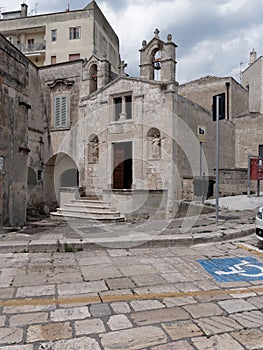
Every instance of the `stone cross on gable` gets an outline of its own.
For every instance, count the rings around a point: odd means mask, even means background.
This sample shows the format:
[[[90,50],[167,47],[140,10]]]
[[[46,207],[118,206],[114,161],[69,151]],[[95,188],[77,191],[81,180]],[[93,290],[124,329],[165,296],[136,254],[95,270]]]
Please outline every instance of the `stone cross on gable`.
[[[122,75],[126,75],[125,70],[126,66],[127,68],[127,62],[126,64],[124,60],[123,60],[118,68],[119,68],[119,74]]]
[[[155,36],[155,38],[158,38],[159,40],[159,34],[160,32],[158,28],[156,28],[154,32]]]

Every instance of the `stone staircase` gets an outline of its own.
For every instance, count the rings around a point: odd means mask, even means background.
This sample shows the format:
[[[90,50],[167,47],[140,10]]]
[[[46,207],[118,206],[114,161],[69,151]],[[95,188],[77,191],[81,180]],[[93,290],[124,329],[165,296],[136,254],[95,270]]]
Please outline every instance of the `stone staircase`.
[[[102,201],[96,198],[88,199],[80,197],[80,199],[71,199],[68,203],[64,203],[59,209],[58,207],[56,212],[51,212],[50,217],[54,219],[60,219],[64,218],[69,219],[78,219],[97,220],[105,222],[124,221],[125,217],[118,211],[113,207],[109,204]]]

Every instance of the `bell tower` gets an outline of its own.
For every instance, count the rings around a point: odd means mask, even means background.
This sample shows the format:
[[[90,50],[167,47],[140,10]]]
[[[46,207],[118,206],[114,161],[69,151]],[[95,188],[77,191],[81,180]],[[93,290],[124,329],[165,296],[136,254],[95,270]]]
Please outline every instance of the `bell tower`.
[[[168,33],[166,42],[162,41],[159,37],[159,30],[155,28],[154,36],[152,40],[148,43],[144,39],[142,43],[142,48],[138,51],[140,51],[140,77],[145,79],[163,81],[167,81],[167,82],[176,80],[176,49],[177,45],[172,41],[172,35]]]

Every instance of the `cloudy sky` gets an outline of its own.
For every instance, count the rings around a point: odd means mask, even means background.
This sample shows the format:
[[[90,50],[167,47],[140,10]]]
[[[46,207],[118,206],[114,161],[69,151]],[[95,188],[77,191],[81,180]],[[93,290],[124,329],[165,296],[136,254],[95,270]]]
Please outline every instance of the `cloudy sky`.
[[[128,64],[126,72],[131,75],[138,76],[139,50],[143,39],[148,41],[152,39],[155,28],[160,29],[160,37],[165,41],[168,33],[172,33],[174,42],[178,45],[177,52],[177,82],[182,83],[208,75],[222,76],[231,76],[240,81],[240,69],[245,69],[249,61],[249,52],[254,48],[260,57],[263,53],[263,21],[262,17],[263,9],[263,0],[257,0],[131,0],[97,0],[97,3],[119,37],[121,56]],[[29,0],[25,1],[29,6],[29,13],[38,14],[64,11],[69,5],[71,10],[82,9],[88,4],[89,0]],[[16,0],[0,0],[0,7],[2,12],[15,10],[19,10],[22,1]]]

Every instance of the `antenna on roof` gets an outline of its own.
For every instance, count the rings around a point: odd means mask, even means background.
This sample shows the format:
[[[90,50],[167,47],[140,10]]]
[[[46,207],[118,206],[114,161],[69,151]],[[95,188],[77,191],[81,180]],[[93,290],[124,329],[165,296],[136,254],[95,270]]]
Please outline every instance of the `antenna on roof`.
[[[240,83],[242,83],[242,67],[244,63],[241,61],[240,64],[239,77]]]
[[[70,10],[70,3],[68,1],[68,6],[66,10],[64,11],[69,12]]]
[[[37,14],[37,8],[39,3],[37,3],[39,2],[35,3],[34,8],[30,11],[29,15],[33,15],[32,16]]]

